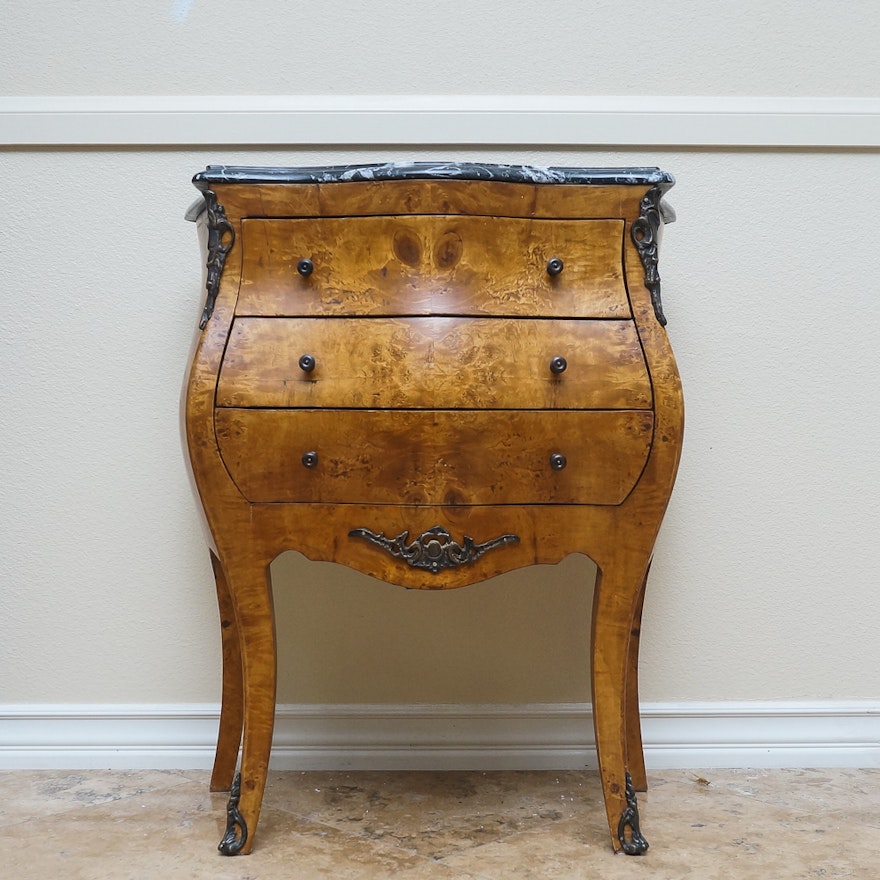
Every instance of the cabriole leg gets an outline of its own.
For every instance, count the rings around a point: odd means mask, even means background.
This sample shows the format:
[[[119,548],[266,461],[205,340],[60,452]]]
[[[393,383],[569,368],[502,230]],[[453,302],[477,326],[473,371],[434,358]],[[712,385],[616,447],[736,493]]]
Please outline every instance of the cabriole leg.
[[[630,658],[630,636],[636,607],[648,560],[633,561],[632,554],[621,551],[601,564],[594,597],[592,629],[592,681],[594,721],[600,773],[609,828],[614,849],[631,855],[642,854],[649,848],[640,830],[638,808],[633,781],[628,769],[627,758],[628,703],[627,674]]]
[[[627,761],[634,789],[638,791],[647,791],[648,786],[645,766],[642,735],[641,730],[638,669],[641,625],[647,579],[650,568],[649,562],[635,606],[629,641],[627,669],[626,702],[626,723]]]
[[[227,562],[225,568],[238,622],[243,672],[244,716],[241,767],[233,785],[227,810],[227,831],[217,848],[225,855],[248,854],[252,849],[266,782],[274,726],[277,664],[274,615],[268,559],[237,560],[231,567]]]
[[[222,564],[213,552],[211,558],[215,580],[221,628],[222,660],[222,695],[218,738],[210,787],[210,791],[228,791],[232,787],[242,734],[243,722],[243,687],[241,654],[234,606]]]

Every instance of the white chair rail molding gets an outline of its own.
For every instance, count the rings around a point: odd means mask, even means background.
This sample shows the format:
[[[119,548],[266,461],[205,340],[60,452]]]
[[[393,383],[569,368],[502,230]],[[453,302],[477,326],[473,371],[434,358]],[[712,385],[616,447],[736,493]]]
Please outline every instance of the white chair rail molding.
[[[0,144],[23,146],[226,145],[484,145],[540,144],[555,146],[880,147],[880,98],[836,97],[475,95],[108,96],[0,97]]]

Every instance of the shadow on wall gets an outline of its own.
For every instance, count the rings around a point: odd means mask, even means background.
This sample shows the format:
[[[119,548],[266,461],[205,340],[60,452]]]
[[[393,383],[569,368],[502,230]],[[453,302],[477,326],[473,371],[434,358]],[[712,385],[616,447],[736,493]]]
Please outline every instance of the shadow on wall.
[[[390,585],[337,564],[310,561],[293,551],[280,555],[272,565],[279,649],[279,703],[518,703],[581,702],[589,700],[589,635],[595,564],[578,553],[555,565],[532,566],[455,590],[421,591]]]

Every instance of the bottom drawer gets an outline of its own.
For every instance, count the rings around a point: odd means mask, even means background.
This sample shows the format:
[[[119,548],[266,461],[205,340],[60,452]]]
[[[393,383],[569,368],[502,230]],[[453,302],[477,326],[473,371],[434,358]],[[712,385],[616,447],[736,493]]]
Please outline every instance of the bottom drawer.
[[[653,413],[645,410],[571,411],[274,410],[219,408],[215,412],[215,430],[220,451],[230,475],[246,499],[253,502],[294,502],[469,505],[506,504],[588,504],[613,505],[622,503],[639,478],[649,454],[653,431]]]

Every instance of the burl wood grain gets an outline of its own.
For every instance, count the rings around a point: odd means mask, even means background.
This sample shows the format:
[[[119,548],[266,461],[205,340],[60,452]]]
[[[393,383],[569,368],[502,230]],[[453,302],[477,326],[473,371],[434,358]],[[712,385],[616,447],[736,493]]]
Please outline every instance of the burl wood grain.
[[[222,619],[226,622],[223,707],[213,785],[229,786],[241,740],[241,811],[249,830],[242,854],[254,846],[272,739],[276,686],[274,612],[267,566],[282,550],[297,549],[312,559],[336,561],[395,584],[427,590],[460,587],[532,563],[554,563],[573,551],[588,554],[598,565],[591,633],[594,724],[611,846],[622,849],[617,826],[626,808],[626,774],[644,787],[637,689],[638,636],[647,570],[677,470],[683,426],[681,383],[666,333],[656,320],[642,264],[628,233],[647,187],[531,185],[452,180],[316,185],[216,184],[215,192],[235,230],[213,315],[196,339],[184,401],[186,446],[215,564]],[[363,528],[413,540],[436,525],[447,529],[456,541],[485,542],[509,532],[519,538],[465,565],[434,573],[414,568],[349,531]],[[563,375],[547,375],[548,354],[568,359]],[[296,363],[303,352],[316,356],[315,371],[305,376]],[[553,472],[546,462],[554,450],[566,454],[567,468]],[[564,260],[564,272],[553,279],[545,270],[551,256]],[[312,259],[315,272],[305,278],[295,271],[299,258]],[[300,459],[304,451],[318,451],[317,467],[306,469]]]
[[[433,214],[554,219],[558,218],[585,219],[628,218],[638,215],[640,201],[645,191],[643,186],[593,185],[548,186],[492,181],[469,181],[450,179],[252,185],[218,184],[213,188],[222,195],[222,203],[230,220],[237,222],[246,217],[273,217],[277,218]]]
[[[557,320],[553,319],[379,318],[366,321],[362,318],[236,318],[221,367],[217,396],[218,406],[255,407],[464,408],[497,409],[642,409],[651,407],[651,386],[635,325],[632,321]],[[314,357],[312,370],[304,370],[298,362],[302,354]],[[559,356],[566,360],[563,372],[554,372],[550,363]]]
[[[246,499],[256,502],[307,502],[401,504],[621,504],[642,472],[652,443],[653,412],[647,411],[508,411],[503,414],[504,431],[495,413],[483,411],[342,410],[266,410],[229,408],[216,411],[215,422],[221,454],[230,474]],[[555,452],[565,455],[568,464],[561,470],[551,468],[550,458]],[[317,452],[317,463],[312,467],[303,466],[302,455]]]
[[[243,222],[243,278],[236,312],[241,315],[340,315],[495,314],[499,315],[621,318],[631,316],[620,263],[623,228],[621,220],[546,220],[450,216],[377,217],[274,220],[248,219]],[[553,257],[563,260],[564,270],[557,276],[548,275],[547,264]],[[315,269],[305,278],[296,270],[300,259],[310,259]]]

